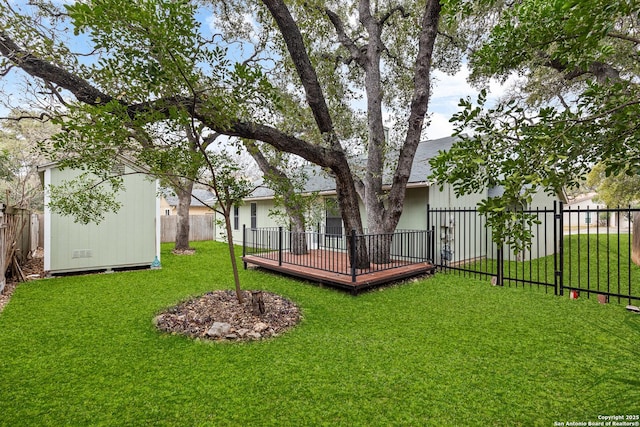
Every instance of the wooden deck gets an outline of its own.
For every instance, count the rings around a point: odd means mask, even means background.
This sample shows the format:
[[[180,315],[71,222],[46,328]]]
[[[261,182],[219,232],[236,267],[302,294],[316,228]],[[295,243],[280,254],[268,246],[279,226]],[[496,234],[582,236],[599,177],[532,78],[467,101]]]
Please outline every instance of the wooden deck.
[[[332,260],[331,271],[309,266],[318,264],[318,259],[322,259],[324,250],[311,250],[307,255],[294,255],[288,252],[283,259],[282,265],[279,265],[277,253],[261,254],[260,256],[248,255],[242,258],[244,263],[254,265],[265,269],[315,282],[349,290],[355,294],[362,290],[395,282],[410,277],[426,274],[432,274],[435,270],[435,266],[426,262],[415,263],[397,262],[385,265],[372,264],[371,270],[356,270],[356,280],[352,282],[352,276],[348,267],[348,258],[346,253],[337,258],[335,252],[331,254]],[[334,271],[344,271],[344,273],[338,273]]]

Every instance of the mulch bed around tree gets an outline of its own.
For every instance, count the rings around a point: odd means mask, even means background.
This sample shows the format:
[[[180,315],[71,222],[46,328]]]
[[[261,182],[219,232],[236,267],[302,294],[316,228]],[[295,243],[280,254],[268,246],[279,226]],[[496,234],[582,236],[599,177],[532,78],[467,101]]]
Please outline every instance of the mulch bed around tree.
[[[179,304],[164,311],[155,318],[154,322],[158,329],[173,334],[181,334],[194,338],[218,341],[250,341],[276,337],[295,326],[301,319],[300,310],[294,303],[276,294],[260,291],[261,296],[264,307],[264,313],[260,313],[253,301],[255,291],[243,291],[244,303],[239,303],[234,290],[223,290],[212,292]]]

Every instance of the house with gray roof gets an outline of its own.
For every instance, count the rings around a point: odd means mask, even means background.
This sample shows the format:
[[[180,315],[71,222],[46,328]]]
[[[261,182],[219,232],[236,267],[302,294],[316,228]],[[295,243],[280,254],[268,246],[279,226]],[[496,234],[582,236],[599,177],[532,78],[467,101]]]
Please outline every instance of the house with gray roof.
[[[427,206],[433,209],[475,208],[479,202],[497,189],[486,189],[479,193],[458,197],[449,183],[442,186],[427,179],[431,172],[429,161],[441,151],[448,151],[457,139],[451,136],[439,139],[423,141],[418,146],[408,181],[403,211],[397,228],[407,230],[426,230],[428,226]],[[242,228],[252,229],[284,225],[281,219],[273,215],[275,208],[273,190],[263,186],[258,188],[245,200],[243,205],[235,208],[233,221],[234,235],[234,242],[242,245]],[[316,166],[306,166],[308,179],[304,189],[307,193],[316,195],[320,202],[320,215],[315,215],[309,226],[313,231],[319,226],[330,228],[343,226],[335,201],[336,195],[334,179]],[[532,206],[548,207],[553,205],[554,198],[541,192],[533,197]],[[363,215],[363,227],[367,227],[365,208],[361,201],[360,208]],[[222,229],[216,231],[216,236],[221,235]],[[390,173],[388,181],[392,180]]]
[[[190,215],[198,215],[213,214],[213,210],[209,207],[214,205],[215,201],[215,197],[213,193],[207,190],[199,189],[193,189],[192,194],[189,212]],[[177,213],[178,197],[169,189],[162,190],[163,195],[160,202],[160,207],[161,215],[166,216],[176,215]]]

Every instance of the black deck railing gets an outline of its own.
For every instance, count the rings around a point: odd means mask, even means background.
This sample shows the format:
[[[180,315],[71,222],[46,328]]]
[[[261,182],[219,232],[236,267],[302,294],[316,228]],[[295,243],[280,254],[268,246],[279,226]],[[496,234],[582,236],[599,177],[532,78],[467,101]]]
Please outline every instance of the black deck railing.
[[[348,275],[354,283],[358,276],[414,264],[433,262],[433,230],[397,230],[393,233],[367,234],[358,234],[354,231],[345,234],[341,228],[329,228],[317,227],[315,231],[294,232],[282,227],[260,228],[251,229],[243,225],[243,257],[252,256],[277,262],[280,267],[284,264],[305,267],[342,275]],[[348,249],[360,247],[363,239],[371,261],[367,268],[357,268],[348,261],[354,256],[348,253]],[[388,250],[381,249],[389,257],[381,260],[372,255],[376,248],[383,248],[388,245]]]

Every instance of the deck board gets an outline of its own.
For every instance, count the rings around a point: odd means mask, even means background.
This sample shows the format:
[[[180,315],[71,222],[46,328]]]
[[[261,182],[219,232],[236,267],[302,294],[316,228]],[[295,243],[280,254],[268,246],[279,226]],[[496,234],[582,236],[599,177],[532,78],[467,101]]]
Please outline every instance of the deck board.
[[[295,255],[288,253],[283,256],[283,264],[279,265],[277,253],[254,255],[247,255],[242,258],[245,263],[261,267],[265,269],[315,282],[347,289],[355,293],[368,288],[384,285],[410,277],[430,273],[435,270],[435,266],[426,262],[415,263],[397,262],[387,265],[373,265],[373,271],[369,272],[358,271],[354,282],[348,268],[348,258],[346,254],[336,258],[336,253],[331,253],[331,269],[335,271],[342,271],[346,273],[339,273],[321,269],[324,250],[313,250],[305,255]],[[309,267],[312,265],[319,266],[320,268]]]

